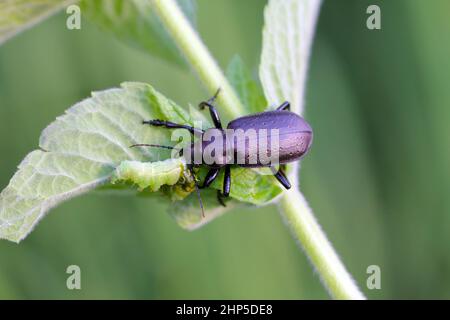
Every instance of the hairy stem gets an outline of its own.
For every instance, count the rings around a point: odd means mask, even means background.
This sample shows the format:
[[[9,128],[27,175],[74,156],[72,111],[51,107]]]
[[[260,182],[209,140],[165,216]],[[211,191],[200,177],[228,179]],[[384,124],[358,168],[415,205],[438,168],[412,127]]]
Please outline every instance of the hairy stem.
[[[290,227],[294,236],[299,242],[320,276],[322,282],[332,297],[339,299],[364,299],[364,297],[347,271],[314,217],[312,212],[302,194],[298,190],[295,178],[293,188],[283,195],[279,203],[280,212]],[[149,0],[164,25],[171,35],[181,51],[210,92],[214,92],[219,86],[222,90],[219,99],[223,110],[227,111],[229,117],[233,118],[243,114],[243,108],[238,98],[217,64],[174,0]]]
[[[296,189],[291,189],[284,194],[279,203],[279,208],[287,223],[320,276],[322,282],[332,297],[336,299],[365,299],[343,264],[315,218],[303,195]]]
[[[219,87],[222,91],[218,97],[218,101],[230,119],[243,115],[244,109],[239,99],[216,62],[200,38],[174,0],[149,0],[155,11],[181,51],[210,93],[214,94]]]

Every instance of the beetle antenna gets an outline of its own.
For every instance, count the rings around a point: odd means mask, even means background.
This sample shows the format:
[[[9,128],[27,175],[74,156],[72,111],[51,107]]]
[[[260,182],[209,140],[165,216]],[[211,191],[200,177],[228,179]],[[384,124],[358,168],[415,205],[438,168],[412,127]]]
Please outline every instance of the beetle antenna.
[[[194,183],[197,195],[200,205],[202,213],[202,217],[205,218],[205,213],[203,204],[201,196],[199,187],[193,171],[193,168],[191,167],[189,167],[189,171],[194,181]]]
[[[131,145],[130,148],[137,147],[147,146],[148,147],[154,147],[167,149],[174,150],[180,150],[180,149],[170,146],[159,145],[155,144],[133,144],[135,145]]]

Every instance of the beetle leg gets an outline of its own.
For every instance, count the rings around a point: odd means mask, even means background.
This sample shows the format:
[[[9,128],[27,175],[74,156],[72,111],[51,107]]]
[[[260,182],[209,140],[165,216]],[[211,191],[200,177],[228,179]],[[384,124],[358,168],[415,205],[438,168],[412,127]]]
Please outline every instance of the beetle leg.
[[[230,193],[231,185],[231,177],[230,166],[228,165],[226,166],[225,167],[224,179],[223,188],[223,195],[224,197],[228,197]]]
[[[224,207],[226,207],[226,205],[224,201],[224,196],[220,190],[217,190],[217,199],[220,204]]]
[[[283,102],[276,110],[278,111],[287,110],[285,109],[290,110],[290,103],[287,101]]]
[[[218,174],[220,170],[219,168],[211,168],[208,172],[201,187],[199,188],[206,188],[211,185],[212,182],[216,179]]]
[[[210,115],[213,121],[216,128],[221,129],[222,129],[222,126],[219,114],[213,104],[217,97],[220,91],[220,87],[212,98],[211,97],[208,101],[204,101],[199,104],[199,107],[202,111],[205,107],[209,107]]]
[[[291,187],[291,185],[289,181],[285,175],[281,168],[277,170],[273,167],[271,167],[271,169],[277,179],[286,189],[290,189]]]
[[[153,120],[143,121],[143,124],[148,124],[154,126],[160,127],[164,127],[170,129],[185,129],[189,131],[191,133],[195,135],[196,134],[202,135],[204,132],[204,130],[187,125],[183,125],[174,123],[169,121],[154,119],[156,120]]]
[[[204,101],[199,104],[199,106],[202,110],[204,107],[208,107],[210,112],[211,117],[213,121],[215,128],[220,129],[222,129],[222,126],[220,118],[218,113],[216,109],[213,105],[208,102]]]

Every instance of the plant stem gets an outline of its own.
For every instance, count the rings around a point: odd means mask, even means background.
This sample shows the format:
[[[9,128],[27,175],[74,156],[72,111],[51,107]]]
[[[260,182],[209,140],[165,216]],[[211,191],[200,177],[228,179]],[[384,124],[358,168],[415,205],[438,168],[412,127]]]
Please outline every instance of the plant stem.
[[[292,190],[286,192],[281,198],[279,204],[280,211],[297,239],[319,274],[322,282],[332,297],[339,299],[361,299],[365,298],[342,263],[317,222],[305,199],[298,189],[295,176]],[[218,100],[231,118],[243,115],[243,108],[238,98],[217,64],[174,0],[149,0],[164,25],[171,35],[178,46],[209,91],[214,92],[219,86],[222,90]],[[291,176],[297,174],[293,171]]]
[[[175,0],[149,0],[155,11],[181,51],[197,74],[210,93],[214,94],[219,87],[222,91],[218,97],[218,102],[224,109],[230,119],[235,118],[244,114],[244,109],[239,99],[216,62],[177,4]]]
[[[280,210],[290,228],[319,274],[322,282],[332,297],[336,299],[366,299],[360,291],[351,276],[347,271],[338,256],[325,234],[316,220],[306,200],[298,189],[293,188],[284,194],[279,203]]]

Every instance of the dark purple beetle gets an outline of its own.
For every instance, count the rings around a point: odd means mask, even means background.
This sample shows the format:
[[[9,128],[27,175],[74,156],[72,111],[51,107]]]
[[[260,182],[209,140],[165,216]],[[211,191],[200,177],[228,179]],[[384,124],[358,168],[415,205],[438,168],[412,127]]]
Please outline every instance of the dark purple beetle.
[[[223,197],[228,197],[230,193],[231,183],[230,167],[236,165],[243,167],[270,167],[277,180],[288,190],[291,186],[281,167],[284,164],[298,160],[307,153],[312,143],[313,133],[309,124],[301,117],[294,113],[289,111],[291,105],[287,101],[282,104],[274,111],[269,111],[241,117],[229,122],[227,129],[223,129],[218,113],[213,104],[218,95],[220,89],[212,98],[199,104],[200,110],[208,106],[215,128],[204,130],[163,120],[149,120],[142,123],[172,129],[185,129],[193,134],[202,138],[180,151],[180,155],[191,161],[188,167],[193,177],[203,213],[203,206],[200,196],[199,189],[208,187],[217,177],[221,169],[225,168],[223,187],[223,192],[218,191],[218,200],[224,207]],[[267,137],[266,149],[262,150],[258,141],[250,141],[248,136],[243,143],[238,143],[237,138],[229,136],[229,132],[240,130],[245,132],[251,129],[259,132],[262,129],[266,129]],[[270,134],[272,129],[277,129],[277,163],[262,163],[257,155],[263,154],[270,155],[271,151],[269,147],[274,139]],[[209,170],[202,185],[198,186],[194,176],[193,167],[198,165],[208,166]],[[207,163],[203,161],[203,151],[212,144],[217,149],[220,156],[216,156],[215,161]],[[220,134],[224,137],[218,144],[215,140],[202,139],[209,134]],[[131,147],[142,146],[159,147],[169,149],[175,149],[174,147],[149,144],[138,144]],[[194,160],[196,154],[200,153],[200,162]],[[226,154],[231,149],[232,157]],[[275,169],[275,165],[280,165],[279,170]],[[237,159],[245,159],[238,163]],[[256,140],[260,139],[260,136],[256,136]]]

